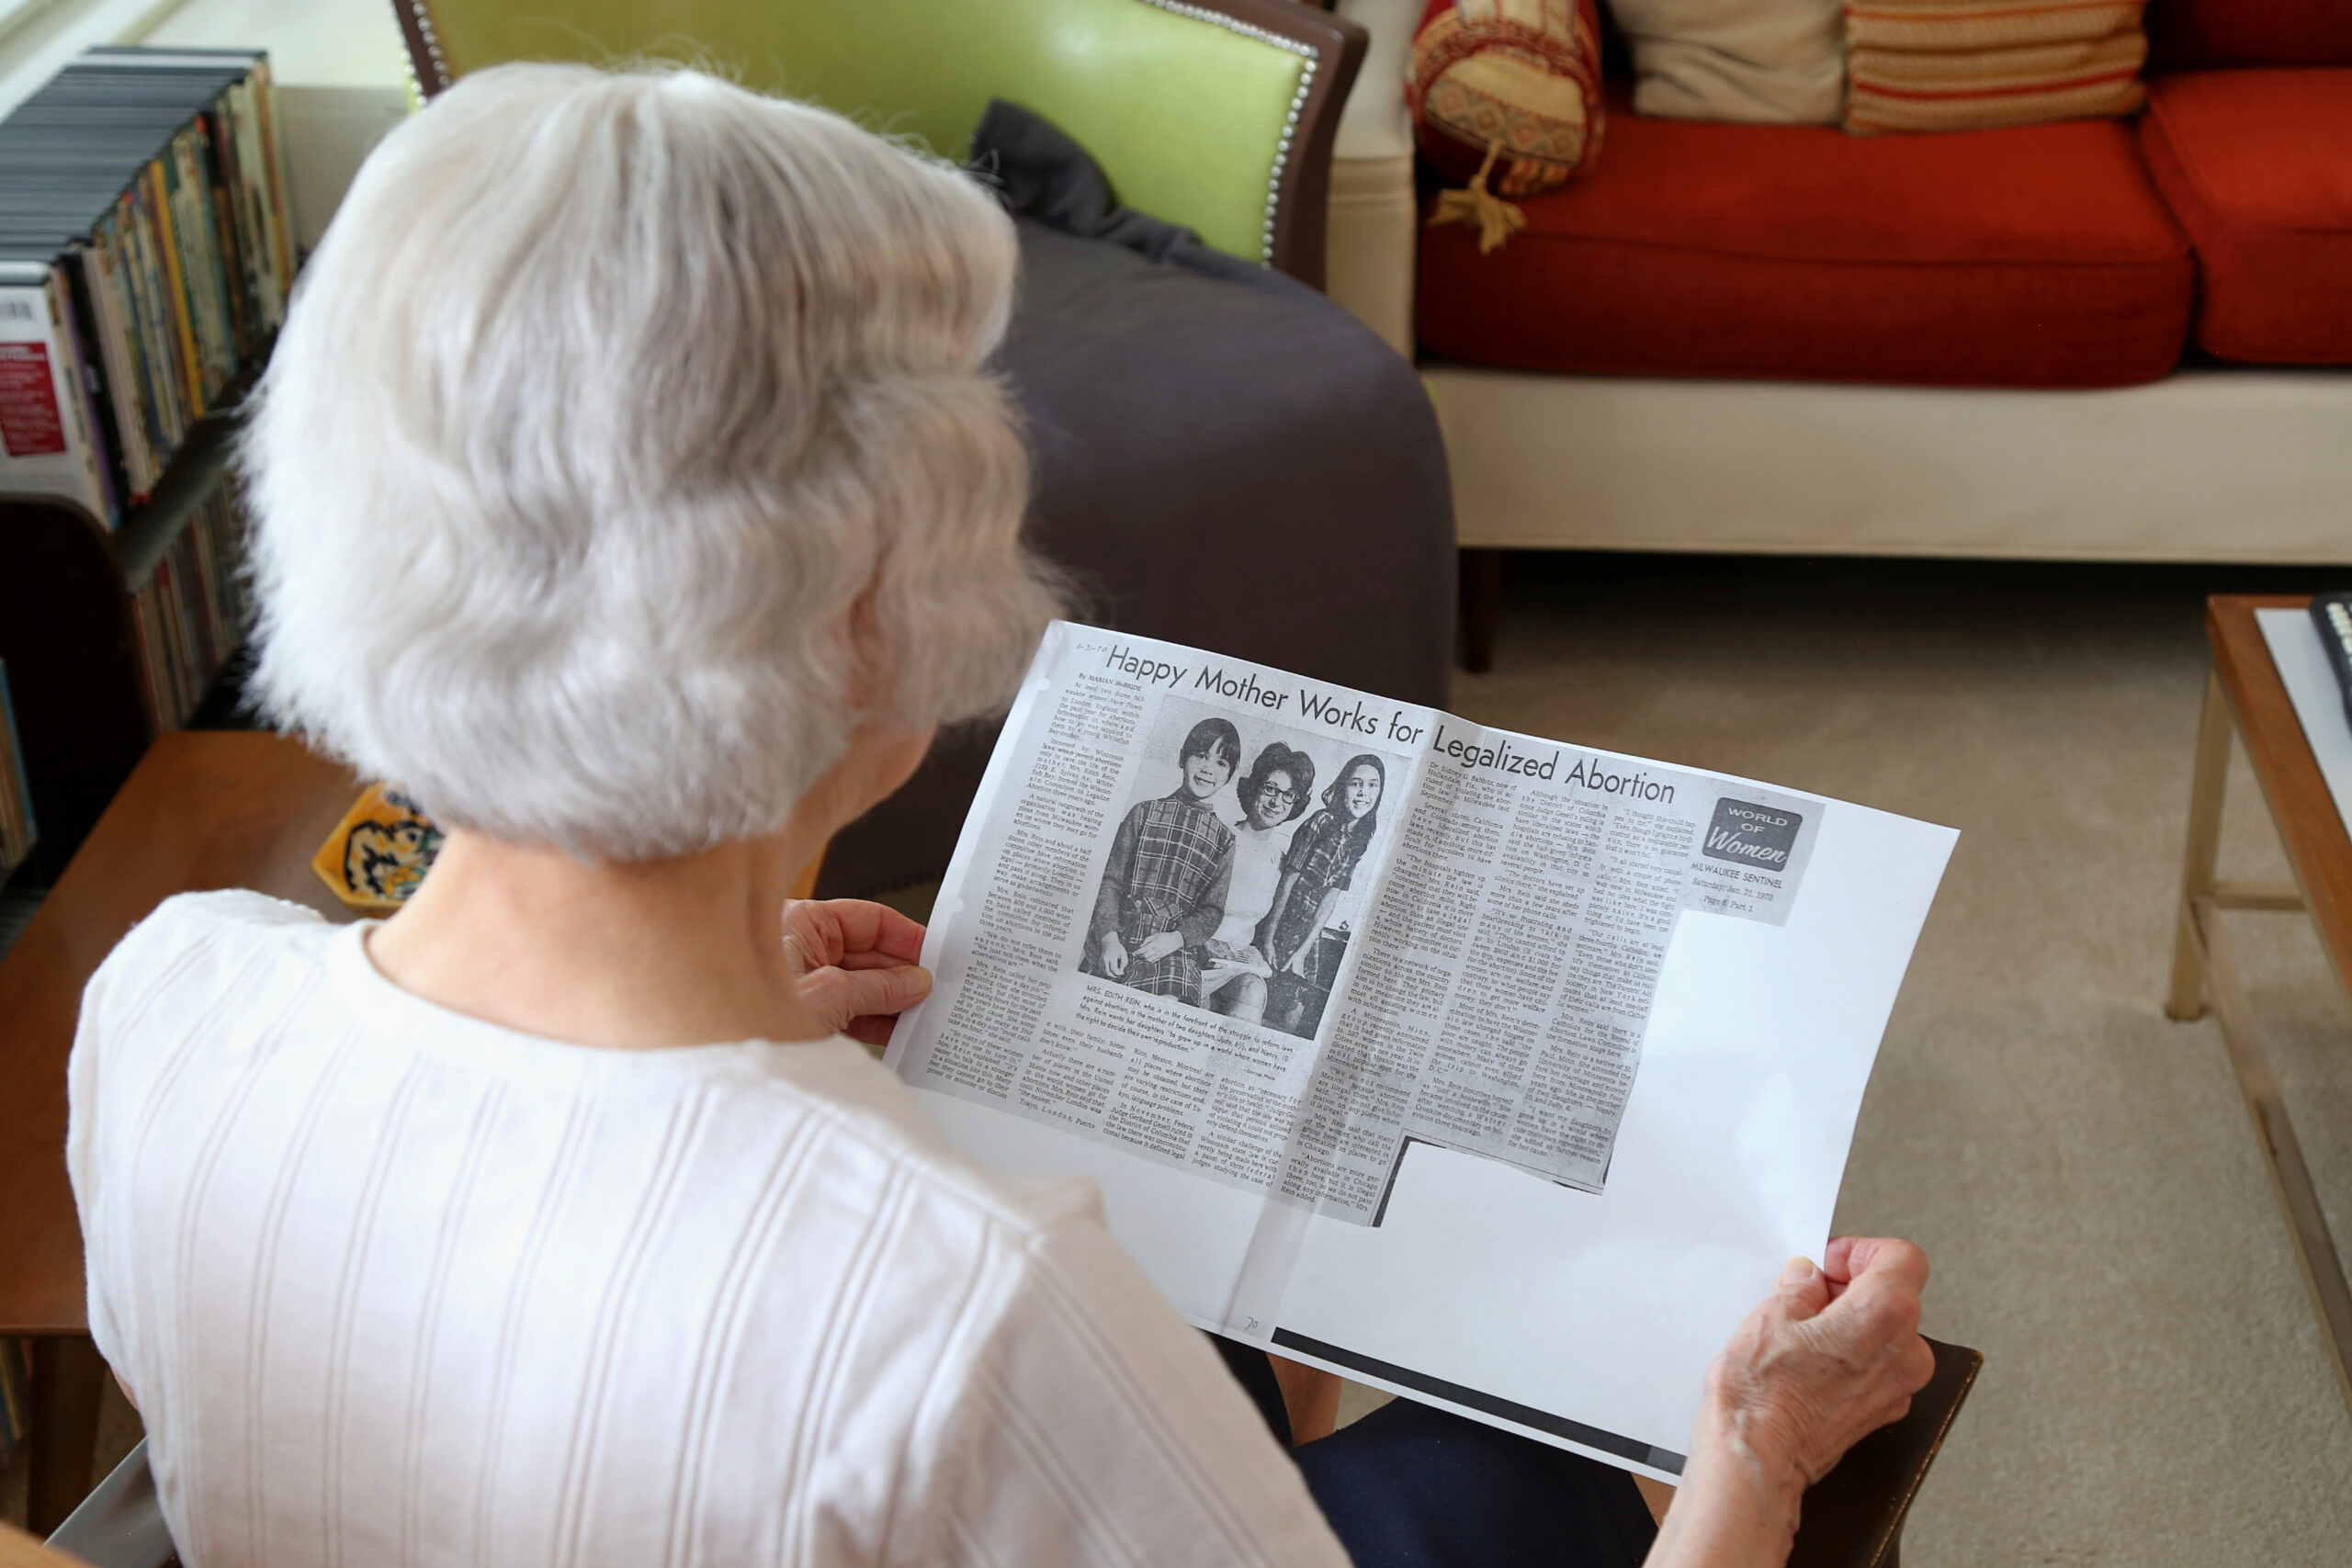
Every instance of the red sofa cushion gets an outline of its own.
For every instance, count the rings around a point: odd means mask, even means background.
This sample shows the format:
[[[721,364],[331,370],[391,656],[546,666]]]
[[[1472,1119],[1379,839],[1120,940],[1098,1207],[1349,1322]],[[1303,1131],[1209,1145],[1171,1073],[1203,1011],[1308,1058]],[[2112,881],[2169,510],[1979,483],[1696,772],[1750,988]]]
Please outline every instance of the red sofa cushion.
[[[1612,103],[1609,145],[1593,172],[1572,187],[1524,202],[1528,228],[1484,257],[1466,228],[1424,229],[1419,261],[1419,330],[1426,349],[1468,361],[1544,370],[1781,378],[1934,384],[2086,387],[2154,380],[2174,368],[2186,336],[2194,277],[2187,241],[2151,185],[2127,126],[2105,119],[1923,137],[1855,138],[1828,127],[1770,127],[1642,118]]]
[[[2352,68],[2193,72],[2155,79],[2142,134],[2151,172],[2196,246],[2199,285],[2195,333],[2199,346],[2223,358],[2281,364],[2352,364]]]
[[[2352,5],[2343,0],[2152,0],[2145,19],[2151,39],[2151,69],[2206,69],[2271,66],[2352,65]]]

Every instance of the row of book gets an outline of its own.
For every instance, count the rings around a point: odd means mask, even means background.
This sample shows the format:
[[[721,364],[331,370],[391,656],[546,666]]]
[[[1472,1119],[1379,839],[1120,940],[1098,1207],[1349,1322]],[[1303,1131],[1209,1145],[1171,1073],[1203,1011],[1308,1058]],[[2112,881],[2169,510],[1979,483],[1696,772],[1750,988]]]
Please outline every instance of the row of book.
[[[158,733],[181,729],[197,710],[215,677],[243,641],[249,609],[246,582],[239,568],[244,555],[245,520],[241,493],[225,473],[163,549],[153,569],[133,592],[131,606],[151,726]]]
[[[5,661],[0,661],[0,883],[26,858],[38,836],[21,744],[17,728]]]
[[[232,402],[264,358],[284,316],[296,266],[275,100],[266,55],[255,51],[109,48],[88,51],[0,122],[0,491],[65,495],[117,527],[126,506],[145,501],[196,422]]]

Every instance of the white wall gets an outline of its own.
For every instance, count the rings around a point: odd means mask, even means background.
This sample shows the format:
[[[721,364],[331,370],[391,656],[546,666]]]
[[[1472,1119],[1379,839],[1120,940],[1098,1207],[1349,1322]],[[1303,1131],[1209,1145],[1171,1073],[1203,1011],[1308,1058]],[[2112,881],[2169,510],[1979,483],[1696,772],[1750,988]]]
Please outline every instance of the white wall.
[[[390,0],[183,0],[147,28],[139,41],[158,46],[256,46],[269,50],[274,75],[279,84],[311,88],[332,87],[399,89],[407,82],[404,48]]]

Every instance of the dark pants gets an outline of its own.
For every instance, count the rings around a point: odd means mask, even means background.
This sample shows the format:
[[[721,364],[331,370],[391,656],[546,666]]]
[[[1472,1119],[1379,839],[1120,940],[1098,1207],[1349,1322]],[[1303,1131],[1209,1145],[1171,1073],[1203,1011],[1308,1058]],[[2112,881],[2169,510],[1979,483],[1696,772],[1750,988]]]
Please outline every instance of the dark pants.
[[[1311,1493],[1358,1568],[1634,1568],[1646,1553],[1657,1530],[1629,1472],[1406,1399],[1398,1399],[1328,1438],[1291,1450]],[[1286,1449],[1292,1441],[1289,1422],[1271,1365],[1262,1350],[1213,1337],[1216,1347]]]

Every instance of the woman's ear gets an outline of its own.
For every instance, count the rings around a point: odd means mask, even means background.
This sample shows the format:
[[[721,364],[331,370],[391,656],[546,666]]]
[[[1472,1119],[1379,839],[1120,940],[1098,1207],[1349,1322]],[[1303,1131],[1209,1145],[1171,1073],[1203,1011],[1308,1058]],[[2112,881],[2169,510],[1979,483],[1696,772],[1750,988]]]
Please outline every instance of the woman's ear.
[[[900,788],[922,764],[936,732],[935,725],[910,728],[867,724],[854,732],[845,750],[795,807],[790,831],[810,840],[810,853],[820,850],[834,834]]]

